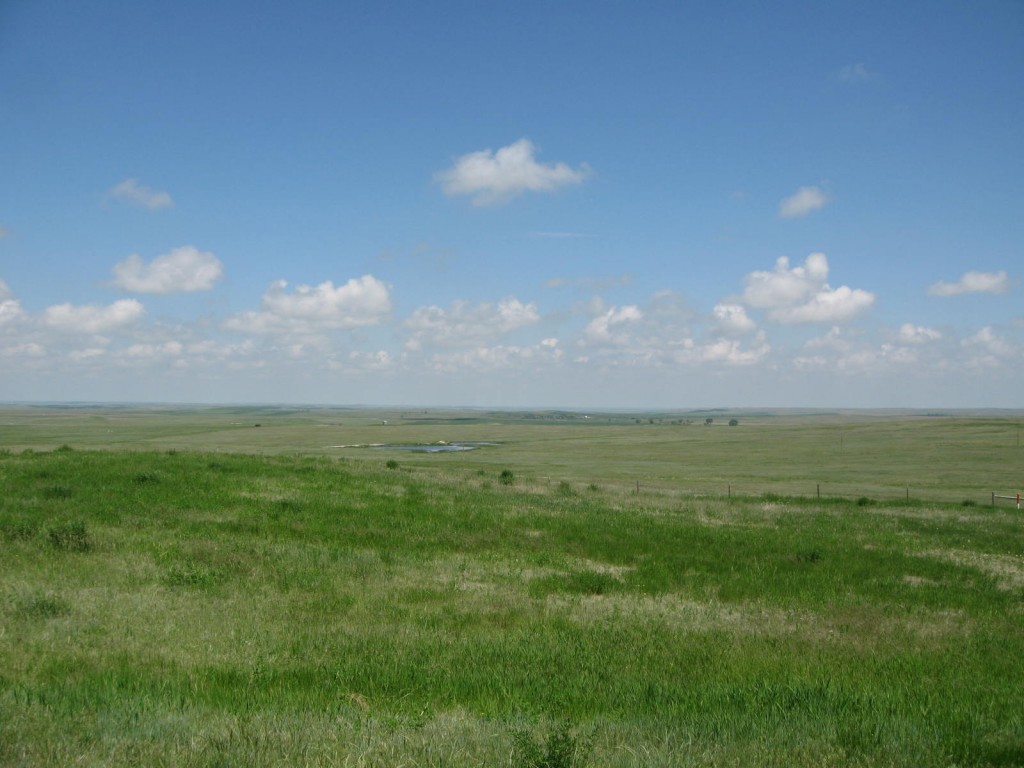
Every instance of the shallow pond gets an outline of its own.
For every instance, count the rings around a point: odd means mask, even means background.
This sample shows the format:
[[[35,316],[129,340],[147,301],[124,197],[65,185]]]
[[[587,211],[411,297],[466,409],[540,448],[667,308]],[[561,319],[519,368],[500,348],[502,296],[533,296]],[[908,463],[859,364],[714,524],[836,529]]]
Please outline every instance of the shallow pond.
[[[421,445],[375,445],[370,447],[376,450],[395,450],[432,453],[467,451],[483,446],[493,446],[498,444],[496,443],[479,441],[460,441],[458,442]]]

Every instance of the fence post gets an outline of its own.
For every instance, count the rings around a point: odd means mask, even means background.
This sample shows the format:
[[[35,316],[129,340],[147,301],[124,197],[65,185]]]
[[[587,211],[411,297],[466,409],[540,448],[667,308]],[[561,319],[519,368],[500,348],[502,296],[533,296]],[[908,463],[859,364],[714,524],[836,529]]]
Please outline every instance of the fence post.
[[[819,500],[821,496],[820,491],[820,484],[821,483],[817,484],[817,497]]]
[[[992,492],[991,497],[991,506],[994,507],[995,505],[995,494],[996,493]]]

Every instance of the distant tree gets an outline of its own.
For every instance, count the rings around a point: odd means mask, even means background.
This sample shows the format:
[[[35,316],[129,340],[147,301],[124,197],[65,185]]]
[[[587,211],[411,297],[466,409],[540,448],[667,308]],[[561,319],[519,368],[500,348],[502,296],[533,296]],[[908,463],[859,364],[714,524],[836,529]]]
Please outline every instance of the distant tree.
[[[715,420],[711,417],[707,417],[705,420],[705,425],[711,425],[713,422]]]
[[[729,421],[729,426],[738,426],[739,422],[737,419],[734,418]]]

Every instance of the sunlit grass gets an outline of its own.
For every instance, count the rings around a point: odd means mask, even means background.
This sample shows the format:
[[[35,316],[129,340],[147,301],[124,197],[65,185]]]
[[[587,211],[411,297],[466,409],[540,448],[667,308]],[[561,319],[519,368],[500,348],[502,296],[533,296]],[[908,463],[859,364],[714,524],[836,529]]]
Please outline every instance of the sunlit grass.
[[[513,483],[501,483],[502,463],[484,472],[426,468],[416,463],[180,452],[61,451],[0,454],[0,764],[207,765],[523,765],[523,733],[542,747],[560,730],[590,740],[587,765],[1012,765],[1024,762],[1024,620],[1021,519],[1015,510],[920,502],[883,503],[785,496],[687,496],[592,487],[572,478],[547,482],[513,467]]]

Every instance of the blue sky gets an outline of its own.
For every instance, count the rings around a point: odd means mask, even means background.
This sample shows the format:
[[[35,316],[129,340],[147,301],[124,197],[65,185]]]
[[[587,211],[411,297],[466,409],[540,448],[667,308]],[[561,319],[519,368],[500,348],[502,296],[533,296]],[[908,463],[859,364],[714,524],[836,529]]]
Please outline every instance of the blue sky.
[[[1024,407],[1024,97],[1024,5],[1018,2],[783,3],[177,2],[7,2],[0,4],[0,399],[687,408],[701,406]]]

